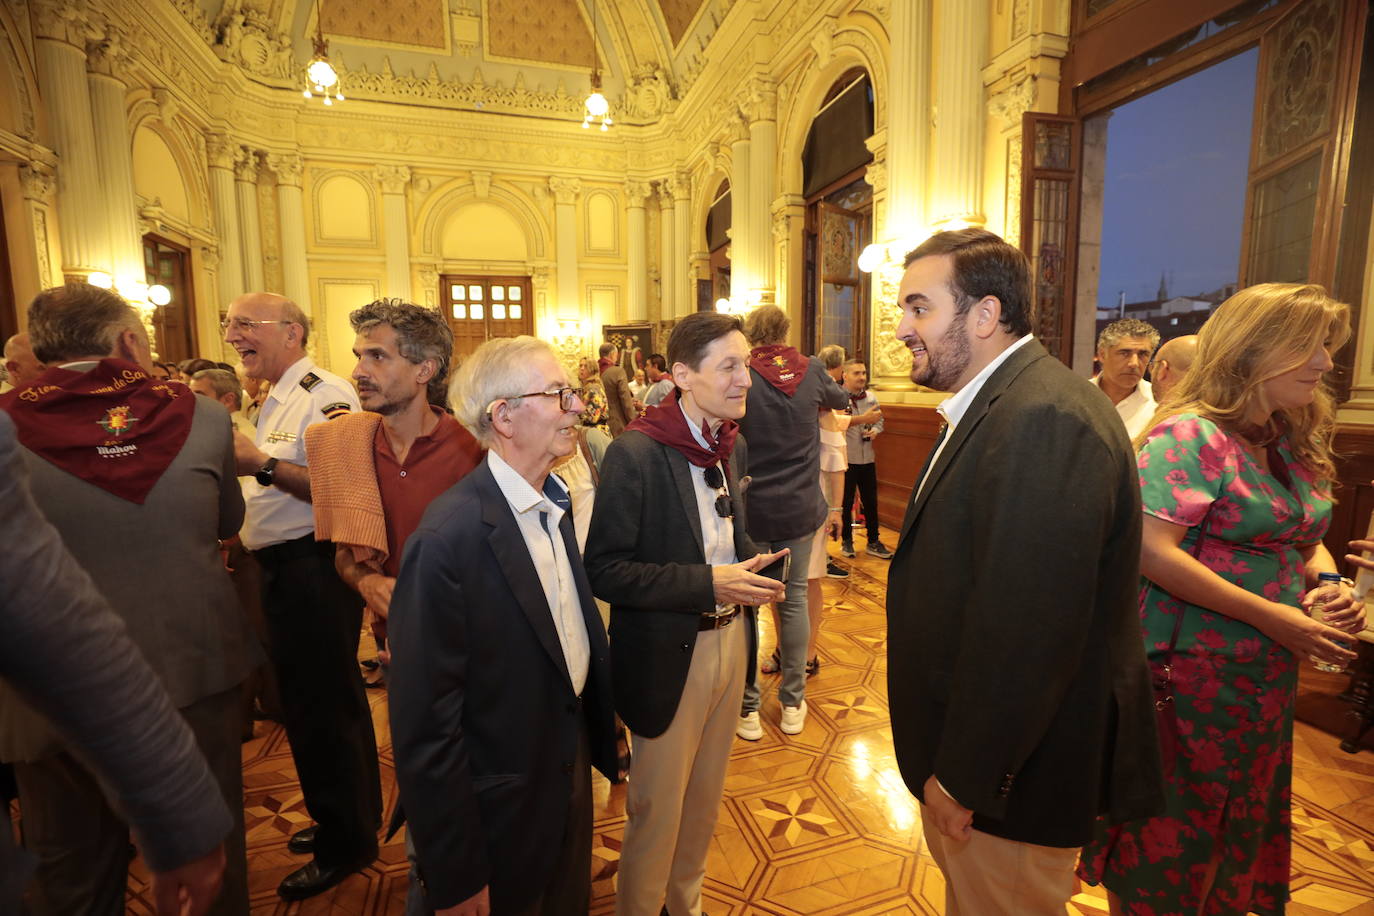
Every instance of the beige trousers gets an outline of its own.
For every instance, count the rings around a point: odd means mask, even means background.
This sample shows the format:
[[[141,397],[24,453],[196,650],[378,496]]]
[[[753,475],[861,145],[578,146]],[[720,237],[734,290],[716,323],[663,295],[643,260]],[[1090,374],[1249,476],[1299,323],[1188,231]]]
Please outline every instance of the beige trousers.
[[[1080,849],[1051,847],[1009,840],[975,830],[968,841],[953,840],[941,834],[931,818],[922,822],[928,849],[945,877],[946,885],[945,916],[1064,916],[1067,903],[1073,892],[1073,871]]]
[[[662,904],[671,916],[700,916],[706,858],[716,822],[743,693],[749,620],[742,615],[724,629],[698,632],[686,683],[673,721],[663,734],[652,739],[635,734],[627,797],[628,819],[620,859],[615,913],[619,916],[658,916]]]

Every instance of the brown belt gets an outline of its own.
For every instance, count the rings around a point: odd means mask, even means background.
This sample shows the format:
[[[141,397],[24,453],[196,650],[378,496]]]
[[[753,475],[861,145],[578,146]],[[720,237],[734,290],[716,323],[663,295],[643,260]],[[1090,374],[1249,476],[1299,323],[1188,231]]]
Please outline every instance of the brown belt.
[[[730,610],[715,614],[702,614],[699,621],[698,631],[709,631],[723,628],[727,626],[739,616],[741,609],[741,605],[733,605]]]

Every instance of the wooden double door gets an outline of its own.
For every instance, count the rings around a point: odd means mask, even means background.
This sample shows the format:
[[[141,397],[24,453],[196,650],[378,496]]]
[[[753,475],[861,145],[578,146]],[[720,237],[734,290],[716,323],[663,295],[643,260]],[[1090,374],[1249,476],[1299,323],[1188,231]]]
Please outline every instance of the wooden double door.
[[[480,344],[488,339],[510,337],[533,333],[533,321],[530,277],[514,276],[441,275],[441,290],[444,302],[444,311],[454,336],[454,358],[460,359],[472,353]]]

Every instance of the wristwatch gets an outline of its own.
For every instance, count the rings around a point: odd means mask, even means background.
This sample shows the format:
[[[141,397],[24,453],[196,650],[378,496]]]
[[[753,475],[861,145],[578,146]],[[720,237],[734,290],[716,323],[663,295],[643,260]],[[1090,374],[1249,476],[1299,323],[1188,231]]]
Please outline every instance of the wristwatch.
[[[278,462],[278,458],[270,457],[261,468],[254,473],[254,478],[258,484],[264,487],[269,487],[273,485],[275,473],[275,468]]]

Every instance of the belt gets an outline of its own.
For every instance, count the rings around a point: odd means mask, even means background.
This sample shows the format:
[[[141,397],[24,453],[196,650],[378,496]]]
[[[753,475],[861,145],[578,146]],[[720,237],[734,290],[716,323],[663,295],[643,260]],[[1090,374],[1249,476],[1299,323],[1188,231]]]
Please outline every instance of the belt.
[[[741,611],[741,606],[737,604],[731,606],[729,610],[713,614],[701,614],[699,622],[698,631],[711,631],[726,627],[738,617]]]
[[[292,560],[324,554],[332,557],[335,551],[334,544],[328,541],[316,541],[313,533],[291,540],[270,545],[251,551],[259,561],[269,565],[277,565]]]

